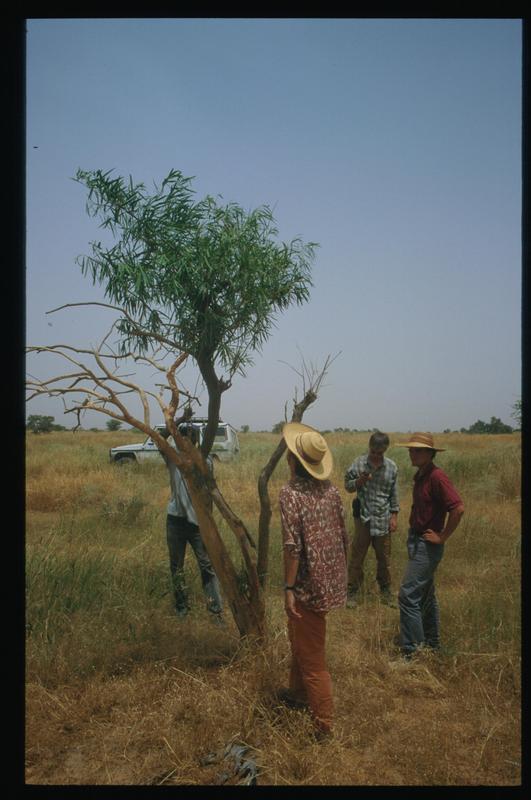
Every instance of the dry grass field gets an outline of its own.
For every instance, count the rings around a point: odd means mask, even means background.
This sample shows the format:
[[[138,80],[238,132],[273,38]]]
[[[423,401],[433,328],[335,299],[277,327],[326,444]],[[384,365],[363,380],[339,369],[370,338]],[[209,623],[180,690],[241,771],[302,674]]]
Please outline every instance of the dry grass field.
[[[166,471],[161,462],[122,468],[108,463],[108,447],[144,438],[122,431],[28,434],[26,462],[27,515],[26,520],[26,783],[41,785],[213,785],[222,781],[223,764],[201,765],[201,758],[233,742],[245,743],[258,768],[258,785],[513,786],[521,783],[520,696],[520,435],[440,435],[448,451],[437,458],[461,492],[467,509],[461,525],[450,540],[437,575],[443,642],[442,652],[406,667],[397,666],[395,639],[399,612],[378,603],[373,554],[368,554],[363,602],[356,610],[339,609],[328,616],[328,660],[334,686],[337,723],[334,739],[321,745],[311,741],[306,713],[275,707],[273,692],[287,680],[289,653],[283,604],[278,491],[288,474],[283,460],[269,485],[274,508],[267,596],[268,639],[259,650],[240,642],[232,618],[223,629],[212,626],[205,609],[195,559],[186,557],[193,612],[184,622],[173,615],[165,537],[165,510],[168,494]],[[240,434],[241,455],[237,463],[218,464],[216,472],[221,490],[254,534],[258,520],[257,477],[279,438],[270,434]],[[399,464],[401,511],[393,548],[393,583],[397,591],[406,558],[405,542],[413,472],[406,450],[392,446],[387,454]],[[350,496],[343,489],[343,473],[355,456],[365,451],[368,433],[335,433],[327,435],[335,460],[333,480],[342,492],[351,535]],[[237,553],[230,531],[222,526],[227,544]],[[391,442],[404,441],[405,435],[392,434]]]

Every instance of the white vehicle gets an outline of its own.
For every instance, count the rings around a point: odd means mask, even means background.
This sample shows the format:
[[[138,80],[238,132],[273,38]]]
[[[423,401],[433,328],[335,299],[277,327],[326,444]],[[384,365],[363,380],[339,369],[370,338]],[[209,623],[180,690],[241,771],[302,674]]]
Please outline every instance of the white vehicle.
[[[155,459],[162,459],[156,444],[150,436],[142,443],[118,446],[110,449],[109,453],[110,461],[122,466],[136,462],[137,463]],[[210,454],[214,460],[229,461],[238,456],[240,449],[237,433],[233,426],[220,420],[218,426],[215,438]],[[201,443],[207,422],[204,418],[192,420],[190,424],[198,430]],[[156,429],[161,431],[165,430],[166,425],[156,425]],[[172,436],[168,441],[174,446]]]

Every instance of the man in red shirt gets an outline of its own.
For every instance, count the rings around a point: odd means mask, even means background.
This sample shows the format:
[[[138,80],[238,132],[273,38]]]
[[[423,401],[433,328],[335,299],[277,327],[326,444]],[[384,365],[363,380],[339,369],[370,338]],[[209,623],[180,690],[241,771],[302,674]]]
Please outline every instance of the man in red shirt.
[[[435,453],[445,450],[434,445],[433,436],[429,433],[414,433],[409,442],[398,445],[408,447],[411,464],[419,469],[414,477],[413,500],[409,522],[409,531],[407,545],[409,558],[398,596],[400,613],[400,646],[403,655],[408,659],[421,645],[437,649],[440,644],[438,600],[435,591],[434,574],[443,555],[445,543],[457,527],[464,512],[462,499],[446,474],[434,462]]]
[[[348,543],[341,497],[338,490],[328,479],[333,467],[332,456],[325,440],[317,430],[300,423],[287,423],[282,430],[288,450],[287,459],[290,471],[290,481],[281,490],[279,496],[284,556],[285,592],[285,608],[288,619],[288,632],[292,654],[289,688],[279,691],[277,698],[292,707],[310,707],[318,738],[329,735],[332,729],[333,715],[332,685],[325,658],[326,614],[332,609],[346,605],[347,575],[346,560]]]

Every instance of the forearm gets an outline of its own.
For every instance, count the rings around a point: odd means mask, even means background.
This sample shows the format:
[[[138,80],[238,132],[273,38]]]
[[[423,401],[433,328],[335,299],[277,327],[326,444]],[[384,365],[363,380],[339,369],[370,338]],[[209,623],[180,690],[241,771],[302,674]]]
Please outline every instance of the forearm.
[[[391,491],[389,499],[391,514],[397,514],[400,509],[399,501],[398,496],[398,491],[395,483]]]
[[[446,523],[444,528],[439,535],[442,542],[446,542],[458,526],[464,512],[464,506],[460,505],[448,513]]]
[[[286,586],[294,586],[296,583],[299,564],[299,558],[291,555],[286,548],[284,551],[284,573]],[[301,614],[297,607],[296,597],[294,591],[289,589],[285,589],[284,594],[284,604],[286,613],[290,619],[296,619],[301,618]]]
[[[293,586],[296,582],[299,564],[299,558],[290,554],[286,548],[284,554],[284,580],[287,585]]]

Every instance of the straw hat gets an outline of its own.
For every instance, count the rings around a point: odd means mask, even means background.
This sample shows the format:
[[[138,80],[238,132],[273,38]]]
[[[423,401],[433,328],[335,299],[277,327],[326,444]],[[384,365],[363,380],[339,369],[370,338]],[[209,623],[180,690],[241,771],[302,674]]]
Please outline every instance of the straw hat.
[[[317,430],[301,423],[292,422],[284,425],[283,430],[283,436],[288,448],[303,465],[310,475],[319,480],[326,480],[331,473],[333,466],[333,460],[331,452],[324,438]]]
[[[435,446],[432,434],[428,432],[417,432],[412,434],[409,442],[396,444],[399,446],[413,448],[425,448],[439,452],[441,451],[445,451],[446,448],[441,448]]]

